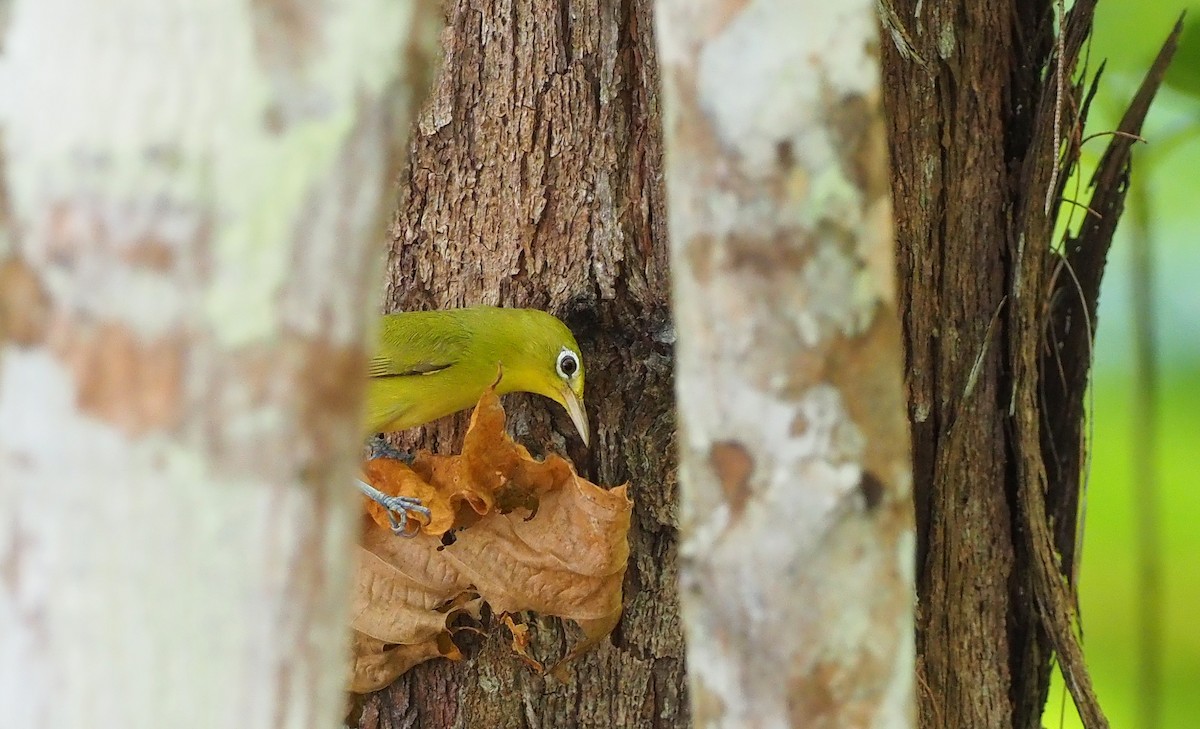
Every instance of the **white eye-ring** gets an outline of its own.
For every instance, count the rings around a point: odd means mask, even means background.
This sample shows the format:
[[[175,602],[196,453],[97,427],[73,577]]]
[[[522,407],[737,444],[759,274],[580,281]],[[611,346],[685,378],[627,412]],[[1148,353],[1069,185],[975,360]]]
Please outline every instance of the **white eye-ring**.
[[[557,373],[563,378],[568,380],[575,376],[579,369],[579,363],[578,356],[571,350],[565,348],[559,353],[556,364]]]

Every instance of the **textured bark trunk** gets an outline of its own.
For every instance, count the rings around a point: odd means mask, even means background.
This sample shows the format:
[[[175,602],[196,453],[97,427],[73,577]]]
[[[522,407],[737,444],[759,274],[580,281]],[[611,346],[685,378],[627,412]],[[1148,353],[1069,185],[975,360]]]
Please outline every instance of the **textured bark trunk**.
[[[1007,342],[1019,293],[1041,300],[1041,265],[1017,282],[1019,213],[1023,200],[1046,192],[1018,186],[1034,131],[1037,91],[1053,38],[1050,3],[927,4],[919,17],[913,1],[890,2],[907,40],[885,45],[884,61],[899,245],[898,261],[902,300],[909,302],[905,317],[918,531],[918,654],[922,659],[921,725],[929,727],[1037,727],[1048,679],[1049,645],[1038,624],[1027,553],[1021,544],[1011,408],[1014,401],[1012,356]],[[1044,237],[1023,246],[1037,249],[1040,262],[1050,243]]]
[[[904,315],[918,533],[918,653],[922,661],[922,727],[1028,727],[1037,715],[1015,722],[1014,704],[1034,703],[1027,694],[1042,684],[1048,648],[1037,632],[1029,580],[1020,569],[1014,513],[1016,494],[1007,427],[1011,386],[1005,350],[1004,305],[1009,283],[1014,205],[1009,145],[1018,146],[1017,159],[1024,155],[1030,131],[1028,118],[1014,115],[1012,83],[1031,85],[1046,56],[1048,31],[1029,30],[1028,47],[1017,47],[1013,3],[927,2],[919,21],[913,0],[891,3],[921,63],[903,57],[896,42],[885,44],[883,52],[897,222],[899,282]]]
[[[511,428],[521,440],[570,454],[582,472],[603,485],[630,481],[635,506],[623,620],[610,639],[572,664],[565,685],[536,675],[511,653],[502,628],[471,648],[465,663],[435,662],[421,666],[364,703],[361,727],[681,727],[687,724],[682,638],[676,603],[674,433],[672,382],[673,331],[668,310],[667,249],[664,235],[655,53],[649,0],[619,2],[551,0],[459,0],[448,4],[444,67],[417,127],[410,174],[404,181],[393,233],[387,308],[405,310],[482,303],[538,307],[562,316],[573,329],[585,353],[593,446],[586,452],[560,409],[528,396],[507,397]],[[555,620],[535,621],[533,654],[550,662],[564,655],[574,634]],[[459,417],[402,437],[404,443],[457,449],[465,420]]]
[[[919,702],[922,727],[1039,728],[1054,653],[1087,727],[1107,727],[1090,685],[1078,639],[1072,579],[1082,443],[1083,407],[1101,272],[1128,180],[1130,137],[1136,135],[1175,45],[1170,38],[1111,144],[1080,213],[1074,217],[1079,230],[1058,249],[1052,233],[1064,186],[1075,161],[1087,104],[1075,71],[1090,29],[1096,0],[1081,0],[1056,24],[1057,2],[1033,0],[965,4],[954,0],[887,0],[880,5],[888,40],[883,55],[898,241],[898,265],[906,350],[917,513]]]
[[[358,502],[354,488],[367,331],[378,267],[370,235],[382,221],[386,186],[404,152],[410,102],[400,81],[437,31],[412,12],[416,4],[376,0],[270,3],[138,0],[115,4],[28,0],[3,13],[4,149],[0,190],[0,727],[329,727],[344,709],[347,591]]]
[[[913,623],[913,524],[908,435],[902,391],[900,344],[874,2],[753,3],[732,7],[720,0],[661,0],[658,26],[663,73],[675,313],[679,334],[677,377],[681,425],[682,591],[693,707],[698,728],[911,727],[915,722]]]

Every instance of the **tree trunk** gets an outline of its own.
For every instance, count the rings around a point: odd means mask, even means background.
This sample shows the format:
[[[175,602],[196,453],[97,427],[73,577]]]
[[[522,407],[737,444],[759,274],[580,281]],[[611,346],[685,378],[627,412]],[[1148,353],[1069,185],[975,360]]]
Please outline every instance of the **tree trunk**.
[[[1040,0],[964,4],[955,0],[888,0],[880,4],[887,37],[883,57],[896,217],[917,523],[919,705],[922,727],[1039,728],[1054,654],[1087,727],[1108,726],[1091,689],[1079,642],[1074,587],[1076,520],[1081,470],[1083,408],[1101,273],[1128,180],[1129,149],[1170,58],[1170,39],[1110,144],[1088,200],[1078,200],[1077,227],[1058,250],[1052,235],[1065,184],[1075,163],[1088,101],[1077,67],[1090,30],[1096,0],[1080,0],[1055,24],[1061,4]]]
[[[697,727],[908,727],[915,719],[912,564],[914,547],[908,438],[901,385],[901,350],[892,264],[893,243],[879,79],[877,30],[873,3],[757,3],[722,13],[719,0],[661,0],[658,26],[663,75],[675,314],[679,332],[677,386],[681,424],[682,591],[692,698]]]
[[[446,63],[420,121],[394,227],[387,309],[406,310],[484,303],[542,308],[563,317],[579,339],[587,365],[593,448],[585,450],[560,410],[530,396],[508,396],[511,429],[529,445],[568,453],[583,473],[598,483],[613,485],[629,480],[635,505],[623,619],[611,639],[571,664],[565,685],[535,674],[509,650],[504,630],[494,630],[458,665],[439,660],[419,667],[364,704],[361,727],[681,727],[687,724],[682,638],[676,604],[674,438],[672,383],[673,330],[669,315],[657,103],[657,74],[649,0],[615,3],[592,0],[459,0],[449,4],[444,47]],[[534,655],[551,663],[565,654],[576,634],[553,619],[534,622]],[[459,417],[404,436],[402,442],[457,450],[465,420]]]
[[[405,146],[408,99],[401,81],[429,42],[431,13],[388,0],[272,3],[136,0],[116,4],[26,0],[3,14],[4,148],[0,194],[0,727],[329,727],[343,711],[348,577],[359,501],[353,488],[369,317],[378,268],[370,245],[386,190]]]
[[[1031,75],[1046,62],[1049,28],[1017,46],[1013,3],[927,3],[918,25],[914,2],[891,3],[922,62],[903,58],[897,43],[884,44],[885,98],[888,103],[898,241],[898,269],[905,330],[918,533],[918,654],[922,659],[921,715],[924,727],[1033,727],[1041,711],[1017,717],[1017,705],[1040,706],[1036,687],[1046,688],[1048,647],[1037,626],[1029,579],[1018,566],[1023,558],[1015,532],[1016,489],[1008,427],[1012,383],[1005,352],[1006,297],[1011,291],[1014,191],[1009,175],[1010,144],[1019,144],[1022,157],[1031,132],[1028,109],[1018,118],[1011,84],[1020,84],[1022,104],[1030,104]],[[1040,19],[1048,19],[1049,3],[1041,3]]]

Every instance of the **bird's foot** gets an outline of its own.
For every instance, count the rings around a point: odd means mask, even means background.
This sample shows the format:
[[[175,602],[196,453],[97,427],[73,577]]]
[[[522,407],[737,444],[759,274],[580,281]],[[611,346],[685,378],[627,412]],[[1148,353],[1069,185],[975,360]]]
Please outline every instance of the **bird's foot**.
[[[381,506],[387,513],[392,532],[397,535],[412,538],[420,531],[420,523],[415,530],[408,530],[410,513],[419,515],[427,523],[431,518],[431,510],[424,506],[419,498],[404,496],[389,496],[361,480],[357,480],[357,486],[363,494]]]
[[[390,444],[382,434],[377,434],[367,443],[367,460],[372,460],[378,458],[387,458],[401,461],[406,464],[411,465],[414,459],[413,455],[407,451],[403,451]]]

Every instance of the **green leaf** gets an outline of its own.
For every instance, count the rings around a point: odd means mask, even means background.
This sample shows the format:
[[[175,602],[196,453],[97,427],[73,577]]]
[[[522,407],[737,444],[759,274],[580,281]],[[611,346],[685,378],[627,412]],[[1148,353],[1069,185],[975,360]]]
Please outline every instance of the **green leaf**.
[[[1200,20],[1200,3],[1196,0],[1138,0],[1134,2],[1102,2],[1097,6],[1092,44],[1090,49],[1093,66],[1100,59],[1107,59],[1110,72],[1121,73],[1127,72],[1137,74],[1139,78],[1148,68],[1180,14],[1186,10],[1189,26]],[[1177,56],[1174,66],[1181,67],[1183,59]]]

